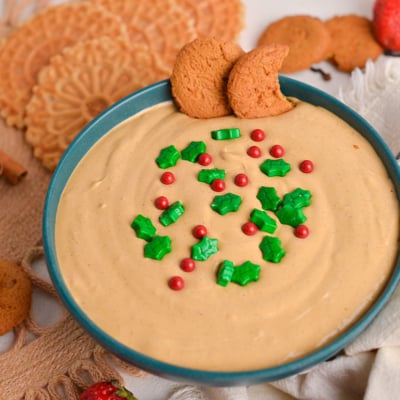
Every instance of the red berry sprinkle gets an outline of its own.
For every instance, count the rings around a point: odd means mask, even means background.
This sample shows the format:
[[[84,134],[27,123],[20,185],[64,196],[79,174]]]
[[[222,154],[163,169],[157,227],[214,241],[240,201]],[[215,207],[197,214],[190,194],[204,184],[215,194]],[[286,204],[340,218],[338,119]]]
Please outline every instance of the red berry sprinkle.
[[[264,140],[266,135],[265,136],[265,132],[261,129],[255,129],[251,132],[250,136],[253,141],[259,142]]]
[[[247,175],[243,173],[240,173],[236,175],[234,179],[234,182],[237,186],[242,187],[246,186],[249,182],[249,179]]]
[[[201,153],[203,154],[200,154],[197,160],[200,165],[204,166],[208,166],[212,161],[212,156],[210,154],[206,153]]]
[[[217,192],[221,192],[225,190],[226,186],[226,184],[224,180],[220,179],[216,179],[212,181],[211,186],[212,190],[213,190]]]
[[[304,239],[304,238],[308,237],[309,233],[309,228],[305,225],[299,225],[295,228],[294,233],[296,237]]]
[[[258,229],[258,227],[252,222],[248,222],[242,225],[242,229],[243,233],[249,236],[251,236],[257,233]]]
[[[162,174],[160,179],[163,184],[168,185],[169,185],[175,182],[175,175],[171,172],[167,171]]]
[[[168,284],[171,289],[177,291],[182,290],[184,287],[184,280],[182,277],[178,276],[174,276],[169,279]]]
[[[196,238],[200,239],[207,235],[207,228],[203,225],[196,225],[193,229],[193,234]]]
[[[259,158],[262,154],[262,153],[261,149],[257,146],[252,146],[248,148],[247,153],[250,157],[255,158]]]
[[[285,151],[283,147],[282,146],[277,144],[278,145],[273,145],[270,149],[270,155],[275,158],[280,158],[284,155]]]
[[[195,268],[195,262],[193,259],[189,258],[186,258],[182,260],[180,264],[182,270],[186,272],[192,272]]]
[[[312,161],[310,160],[305,160],[301,162],[299,166],[300,170],[304,173],[311,173],[314,169],[314,165]]]
[[[169,200],[164,196],[160,196],[155,199],[155,205],[157,209],[164,210],[168,208],[169,204]]]

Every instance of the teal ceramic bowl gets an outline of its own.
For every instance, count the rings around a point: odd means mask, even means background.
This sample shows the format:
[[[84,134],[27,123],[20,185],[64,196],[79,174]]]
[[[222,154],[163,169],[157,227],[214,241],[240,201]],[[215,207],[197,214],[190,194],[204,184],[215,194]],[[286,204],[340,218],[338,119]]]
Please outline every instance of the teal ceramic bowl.
[[[45,255],[50,275],[56,289],[67,308],[86,331],[111,352],[122,359],[154,374],[171,379],[214,386],[228,386],[259,383],[277,380],[303,371],[335,355],[358,336],[372,321],[390,298],[400,278],[400,262],[399,257],[387,285],[377,300],[363,317],[337,339],[309,355],[294,361],[276,367],[242,372],[213,372],[184,368],[156,360],[138,352],[122,344],[104,332],[90,320],[76,302],[66,286],[59,266],[55,249],[55,224],[57,209],[63,190],[71,174],[78,163],[98,140],[116,125],[144,109],[165,101],[171,100],[170,81],[162,81],[130,95],[103,112],[84,129],[67,150],[53,176],[48,191],[44,209],[43,232]],[[391,152],[375,130],[359,115],[334,98],[310,86],[286,77],[280,77],[281,88],[284,94],[326,108],[347,122],[369,141],[376,150],[396,187],[398,200],[400,198],[400,172],[396,161]]]

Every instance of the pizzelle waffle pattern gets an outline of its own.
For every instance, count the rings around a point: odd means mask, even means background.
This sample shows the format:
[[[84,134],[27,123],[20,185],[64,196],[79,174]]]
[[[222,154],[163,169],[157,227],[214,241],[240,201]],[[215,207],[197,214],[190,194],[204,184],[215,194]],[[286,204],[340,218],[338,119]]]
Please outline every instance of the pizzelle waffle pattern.
[[[65,47],[87,39],[103,36],[117,37],[127,35],[126,28],[121,22],[120,18],[113,14],[108,12],[102,7],[87,3],[78,3],[76,4],[65,4],[49,8],[45,11],[31,18],[17,29],[13,31],[4,43],[0,50],[0,106],[1,112],[8,124],[21,128],[25,125],[24,120],[25,107],[30,98],[32,88],[36,84],[39,71],[49,62],[50,57],[58,53]]]
[[[209,37],[229,41],[236,40],[243,26],[244,14],[244,7],[240,0],[177,0],[178,3],[187,13],[194,20],[195,24],[196,33],[198,37]]]
[[[31,100],[27,107],[27,123],[26,139],[34,148],[34,155],[41,160],[44,166],[50,170],[54,169],[64,151],[82,128],[104,109],[130,93],[148,84],[162,79],[167,76],[166,72],[158,67],[155,59],[146,45],[132,45],[122,38],[115,38],[103,37],[98,39],[93,39],[67,48],[60,54],[53,57],[48,66],[42,69]]]
[[[121,17],[127,26],[130,39],[133,43],[146,43],[149,47],[160,59],[160,63],[170,72],[175,61],[176,55],[182,46],[196,37],[194,22],[175,0],[92,0],[94,4],[101,5],[109,11]]]

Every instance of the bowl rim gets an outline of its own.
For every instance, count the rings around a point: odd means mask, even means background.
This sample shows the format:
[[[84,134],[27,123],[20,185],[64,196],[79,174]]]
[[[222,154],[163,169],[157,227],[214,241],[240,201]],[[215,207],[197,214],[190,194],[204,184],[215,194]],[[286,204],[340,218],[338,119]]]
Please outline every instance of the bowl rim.
[[[156,375],[175,380],[198,384],[217,386],[230,386],[268,382],[284,378],[306,370],[334,356],[359,335],[372,321],[388,301],[400,279],[400,255],[398,254],[393,271],[384,289],[373,304],[360,319],[338,337],[317,350],[296,360],[273,367],[243,371],[211,371],[182,367],[155,359],[139,352],[123,344],[110,336],[89,319],[73,298],[64,281],[58,263],[54,243],[54,230],[56,213],[61,194],[70,174],[92,145],[109,131],[115,125],[145,109],[161,102],[171,100],[170,80],[164,80],[134,92],[105,110],[87,125],[74,140],[64,154],[52,176],[45,199],[42,224],[44,255],[50,277],[56,290],[67,309],[87,333],[112,353],[124,360]],[[337,115],[354,128],[373,145],[395,187],[397,198],[400,203],[400,170],[393,154],[376,130],[361,116],[336,98],[308,84],[283,76],[279,77],[282,92],[287,96],[294,97],[325,108]]]

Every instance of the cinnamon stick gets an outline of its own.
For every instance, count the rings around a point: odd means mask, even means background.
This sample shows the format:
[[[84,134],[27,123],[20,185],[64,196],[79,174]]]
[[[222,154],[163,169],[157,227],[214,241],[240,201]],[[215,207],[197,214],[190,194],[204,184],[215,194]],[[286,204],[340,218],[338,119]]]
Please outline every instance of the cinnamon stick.
[[[9,182],[14,185],[18,184],[28,173],[27,169],[20,164],[0,149],[0,176],[2,176]]]

